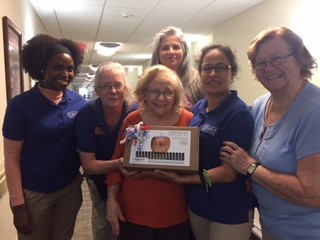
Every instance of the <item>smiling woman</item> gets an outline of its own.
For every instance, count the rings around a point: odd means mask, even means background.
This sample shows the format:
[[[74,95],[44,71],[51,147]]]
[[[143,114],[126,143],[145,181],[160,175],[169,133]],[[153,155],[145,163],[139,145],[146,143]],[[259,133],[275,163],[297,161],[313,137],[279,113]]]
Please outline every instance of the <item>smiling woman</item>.
[[[109,240],[116,239],[112,234],[110,225],[106,219],[106,199],[108,194],[105,182],[107,178],[107,173],[114,169],[118,169],[122,164],[122,160],[118,159],[110,160],[112,156],[117,140],[118,135],[123,121],[128,114],[139,107],[134,100],[133,94],[128,84],[127,76],[124,67],[120,64],[116,62],[105,62],[98,65],[94,79],[94,88],[98,98],[83,107],[77,116],[76,123],[77,146],[79,151],[82,167],[85,172],[85,177],[89,187],[90,196],[92,201],[92,229],[93,239],[98,240],[102,239]]]
[[[121,173],[117,170],[108,175],[108,198],[107,202],[108,210],[108,219],[112,226],[114,234],[118,236],[120,240],[137,240],[144,239],[153,240],[158,239],[162,240],[173,239],[188,239],[189,231],[188,216],[187,212],[185,191],[183,186],[177,184],[154,178],[147,174],[138,175],[130,177],[125,177],[128,172],[122,169]],[[176,73],[163,65],[155,65],[148,68],[139,80],[135,93],[137,99],[140,104],[141,109],[131,113],[124,121],[119,136],[123,136],[126,128],[130,125],[134,125],[142,121],[144,124],[152,126],[158,125],[165,126],[188,126],[192,117],[192,113],[184,110],[181,101],[184,95],[182,84]],[[152,141],[154,152],[166,152],[171,143],[168,140],[158,136]],[[124,145],[117,143],[113,158],[124,157]],[[125,222],[119,221],[125,217]],[[157,238],[152,236],[163,236]],[[146,238],[146,234],[150,236]]]
[[[184,101],[186,109],[191,110],[194,104],[203,98],[203,93],[200,84],[199,77],[198,73],[193,66],[193,61],[186,38],[183,33],[181,29],[173,26],[169,26],[164,28],[159,32],[155,35],[153,43],[154,47],[151,61],[151,65],[162,64],[167,67],[176,72],[180,79],[185,90],[185,94]]]
[[[247,52],[249,60],[252,66],[252,71],[257,79],[269,92],[256,100],[251,108],[255,122],[253,140],[251,144],[250,155],[235,143],[225,142],[221,152],[222,158],[240,173],[249,175],[252,181],[254,192],[259,202],[259,210],[261,222],[263,239],[318,239],[320,235],[320,194],[319,170],[320,166],[319,122],[320,114],[320,89],[308,80],[312,79],[313,71],[317,66],[316,61],[307,48],[301,37],[291,30],[285,27],[274,27],[260,31],[252,41]]]
[[[23,46],[21,59],[24,70],[37,82],[35,86],[23,93],[14,97],[9,103],[6,112],[3,125],[5,168],[10,199],[10,203],[14,217],[14,223],[20,239],[71,239],[77,214],[82,202],[81,187],[82,180],[79,170],[80,161],[75,142],[74,120],[79,110],[84,106],[85,102],[81,96],[67,88],[77,73],[83,58],[78,45],[70,40],[54,38],[48,35],[41,34],[32,38]],[[49,221],[43,221],[44,217]]]
[[[139,81],[136,88],[135,93],[137,99],[141,104],[142,110],[144,114],[148,119],[157,120],[152,124],[157,125],[169,126],[175,123],[176,119],[181,113],[181,108],[184,106],[182,100],[184,96],[184,90],[181,82],[179,78],[175,72],[166,67],[162,65],[154,65],[154,66],[147,68],[145,72]]]

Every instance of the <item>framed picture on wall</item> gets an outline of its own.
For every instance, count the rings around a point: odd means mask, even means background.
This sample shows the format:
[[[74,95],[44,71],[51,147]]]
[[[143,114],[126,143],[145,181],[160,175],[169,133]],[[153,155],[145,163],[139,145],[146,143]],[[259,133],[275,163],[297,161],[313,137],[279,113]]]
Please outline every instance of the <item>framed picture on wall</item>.
[[[14,96],[18,95],[23,92],[24,88],[23,83],[23,73],[21,63],[22,33],[8,17],[4,16],[2,19],[3,25],[3,32],[4,50],[5,70],[6,80],[6,84],[7,102],[9,102]]]

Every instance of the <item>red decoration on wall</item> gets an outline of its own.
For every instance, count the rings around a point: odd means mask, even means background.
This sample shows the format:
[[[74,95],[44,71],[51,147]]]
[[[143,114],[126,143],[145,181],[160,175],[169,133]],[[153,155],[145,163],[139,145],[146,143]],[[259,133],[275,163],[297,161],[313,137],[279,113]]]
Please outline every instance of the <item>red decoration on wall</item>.
[[[79,46],[83,54],[86,53],[88,53],[88,45],[85,43],[79,43]]]

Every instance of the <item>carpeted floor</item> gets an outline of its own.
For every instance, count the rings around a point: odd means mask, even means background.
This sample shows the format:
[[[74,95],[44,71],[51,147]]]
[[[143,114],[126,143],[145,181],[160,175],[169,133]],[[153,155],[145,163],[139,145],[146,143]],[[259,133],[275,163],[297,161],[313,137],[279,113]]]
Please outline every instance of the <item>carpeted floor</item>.
[[[84,180],[82,184],[83,196],[83,202],[77,218],[74,235],[72,239],[73,240],[93,240],[91,229],[91,201],[88,186],[85,180]],[[250,239],[251,240],[260,240],[260,238],[256,237],[253,233]]]
[[[83,196],[83,202],[80,210],[77,217],[75,229],[74,234],[72,240],[93,240],[91,228],[91,201],[88,186],[85,180],[84,180],[82,184]]]

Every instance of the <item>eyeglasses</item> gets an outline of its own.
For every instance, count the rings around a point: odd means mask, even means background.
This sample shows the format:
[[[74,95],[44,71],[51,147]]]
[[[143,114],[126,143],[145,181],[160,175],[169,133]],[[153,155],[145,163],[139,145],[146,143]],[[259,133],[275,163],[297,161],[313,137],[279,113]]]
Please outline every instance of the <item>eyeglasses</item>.
[[[216,73],[221,73],[227,71],[227,70],[232,68],[231,67],[230,65],[223,64],[219,64],[214,66],[210,65],[205,65],[201,67],[201,71],[208,74],[212,72],[213,69]]]
[[[99,86],[97,86],[97,88],[102,90],[105,91],[112,91],[114,89],[117,91],[122,91],[124,89],[124,85],[121,83],[117,83],[113,84],[106,84]]]
[[[277,56],[272,58],[268,61],[264,61],[255,63],[254,65],[254,69],[257,70],[263,70],[267,67],[268,63],[272,64],[274,66],[280,65],[284,63],[285,63],[287,58],[293,55],[291,52],[290,54],[283,56]]]
[[[168,91],[170,90],[163,91],[163,92],[157,89],[153,89],[155,90],[147,90],[148,93],[151,97],[156,98],[160,97],[161,93],[162,94],[164,98],[169,99],[173,98],[175,94],[173,91]]]

